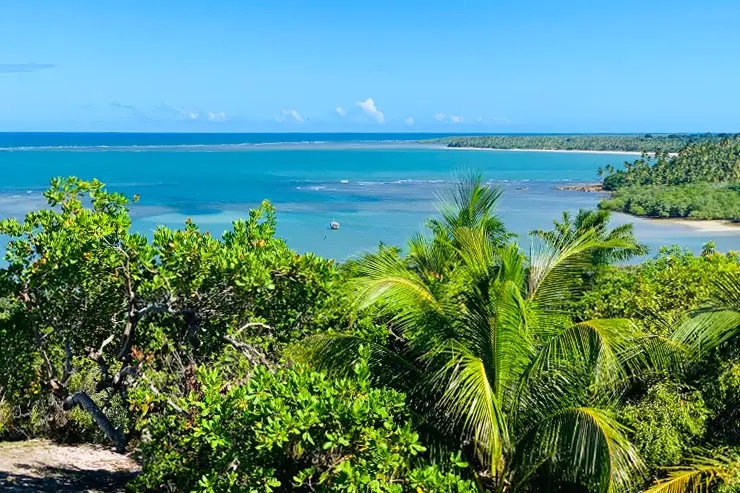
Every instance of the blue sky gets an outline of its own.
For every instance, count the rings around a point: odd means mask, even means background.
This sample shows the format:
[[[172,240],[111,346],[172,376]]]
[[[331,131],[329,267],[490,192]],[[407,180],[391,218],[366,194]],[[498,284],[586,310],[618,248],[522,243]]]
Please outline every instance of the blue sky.
[[[629,0],[615,1],[403,0],[347,1],[221,0],[213,2],[156,0],[119,2],[0,0],[0,131],[316,131],[579,132],[740,131],[740,28],[740,1]]]

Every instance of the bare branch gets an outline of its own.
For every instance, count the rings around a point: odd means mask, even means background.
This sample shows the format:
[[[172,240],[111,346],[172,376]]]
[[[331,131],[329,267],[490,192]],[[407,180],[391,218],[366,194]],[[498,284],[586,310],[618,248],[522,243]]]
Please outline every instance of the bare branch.
[[[124,329],[123,338],[123,342],[117,356],[118,361],[125,359],[129,352],[135,326],[138,321],[136,306],[136,297],[133,288],[133,284],[130,271],[130,263],[128,254],[121,249],[126,257],[126,263],[122,271],[124,279],[126,294],[128,301],[128,309],[126,325]]]
[[[170,407],[175,411],[180,414],[184,417],[188,418],[189,414],[184,410],[172,401],[171,399],[167,398],[165,401],[168,405]],[[148,382],[150,388],[155,395],[161,396],[161,392],[150,382]]]
[[[245,357],[253,366],[262,365],[272,370],[272,366],[261,351],[256,348],[252,345],[242,342],[229,335],[222,336],[224,341],[229,343]]]
[[[64,344],[65,356],[65,360],[63,373],[61,381],[64,385],[68,380],[73,372],[73,368],[72,364],[73,356],[69,340],[65,339]]]
[[[272,332],[274,329],[270,326],[264,323],[258,322],[250,322],[243,325],[237,330],[234,333],[234,335],[239,335],[240,333],[248,328],[253,327],[261,327],[266,329]]]
[[[102,411],[99,407],[86,392],[77,392],[67,397],[64,401],[63,407],[67,412],[78,405],[90,414],[96,422],[99,427],[114,444],[117,451],[122,454],[125,450],[126,444],[126,439],[123,433],[113,425],[109,419]]]
[[[114,335],[112,334],[105,340],[103,342],[98,350],[89,347],[85,349],[86,355],[98,364],[101,374],[101,379],[95,388],[99,391],[110,385],[109,367],[103,356],[103,349],[114,339]]]

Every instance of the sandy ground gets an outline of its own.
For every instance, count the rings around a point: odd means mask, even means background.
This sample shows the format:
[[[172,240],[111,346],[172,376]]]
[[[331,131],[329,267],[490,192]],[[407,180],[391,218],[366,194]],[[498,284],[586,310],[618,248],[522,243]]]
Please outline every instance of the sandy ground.
[[[124,492],[126,483],[133,478],[138,470],[136,463],[128,456],[116,453],[105,447],[87,445],[65,446],[42,440],[0,443],[0,492]]]
[[[686,226],[690,227],[699,231],[713,233],[720,233],[724,232],[735,233],[740,233],[740,223],[720,220],[700,220],[678,219],[663,219],[653,218],[652,221],[669,223]]]

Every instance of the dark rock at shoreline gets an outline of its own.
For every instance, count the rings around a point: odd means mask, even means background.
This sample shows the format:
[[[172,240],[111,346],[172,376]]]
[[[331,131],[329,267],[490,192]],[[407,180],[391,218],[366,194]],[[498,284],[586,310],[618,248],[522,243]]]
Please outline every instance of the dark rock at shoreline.
[[[592,192],[602,192],[604,191],[603,187],[601,183],[584,183],[586,184],[565,185],[559,186],[555,186],[552,188],[559,190],[569,191]]]

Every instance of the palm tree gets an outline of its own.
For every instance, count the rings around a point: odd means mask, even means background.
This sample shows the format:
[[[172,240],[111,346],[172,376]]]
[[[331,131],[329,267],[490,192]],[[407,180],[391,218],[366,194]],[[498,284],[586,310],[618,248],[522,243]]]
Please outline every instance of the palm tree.
[[[553,221],[554,229],[550,231],[535,230],[532,234],[553,245],[565,245],[591,230],[597,239],[607,245],[612,244],[616,246],[593,249],[590,268],[615,262],[624,262],[638,256],[645,256],[648,252],[648,246],[639,243],[635,236],[632,224],[625,224],[609,230],[610,211],[580,209],[574,218],[568,211],[563,212],[561,221]]]
[[[453,189],[438,194],[438,210],[442,220],[433,218],[427,221],[427,226],[432,232],[436,241],[449,242],[455,247],[454,233],[456,229],[477,227],[482,228],[490,243],[497,246],[501,246],[512,237],[507,231],[499,216],[495,212],[495,207],[502,194],[502,189],[485,184],[481,173],[471,173],[460,178]]]
[[[443,215],[443,221],[432,222],[433,238],[415,237],[405,258],[396,251],[382,250],[359,261],[357,278],[350,284],[361,309],[374,309],[377,317],[388,322],[389,340],[371,343],[373,373],[376,384],[393,386],[407,393],[411,405],[430,435],[467,453],[481,489],[500,492],[552,489],[545,484],[577,484],[601,491],[628,488],[640,466],[639,458],[612,411],[638,361],[633,345],[639,335],[633,325],[624,320],[594,320],[571,325],[563,309],[578,293],[580,282],[573,282],[598,249],[632,248],[634,244],[618,239],[606,239],[592,228],[551,241],[535,241],[528,257],[515,245],[501,241],[503,229],[490,223],[499,193],[475,180],[464,181],[454,193],[458,209]],[[352,368],[360,345],[369,343],[365,338],[351,334],[325,334],[305,340],[293,354],[331,372],[343,373]],[[487,200],[479,202],[473,195],[462,201],[470,192]],[[486,204],[479,208],[467,204]]]

